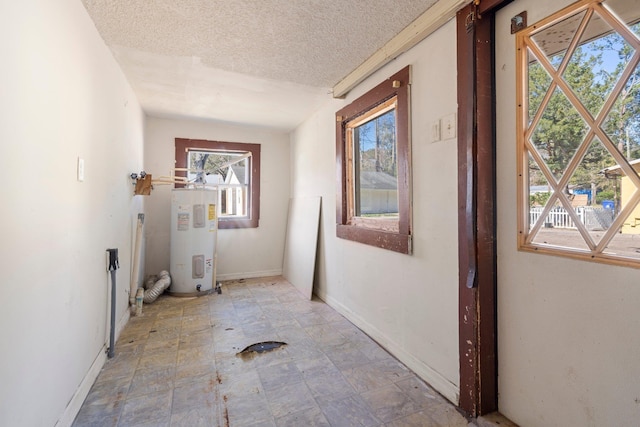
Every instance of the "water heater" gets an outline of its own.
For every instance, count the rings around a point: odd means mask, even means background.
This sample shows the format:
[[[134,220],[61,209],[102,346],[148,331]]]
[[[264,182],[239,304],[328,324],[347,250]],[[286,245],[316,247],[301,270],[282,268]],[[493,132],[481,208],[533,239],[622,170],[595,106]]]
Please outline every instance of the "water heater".
[[[198,188],[194,189],[172,189],[171,223],[170,273],[173,280],[168,291],[171,295],[180,296],[195,296],[206,295],[215,289],[216,271],[217,221],[218,217],[217,206],[217,189]]]

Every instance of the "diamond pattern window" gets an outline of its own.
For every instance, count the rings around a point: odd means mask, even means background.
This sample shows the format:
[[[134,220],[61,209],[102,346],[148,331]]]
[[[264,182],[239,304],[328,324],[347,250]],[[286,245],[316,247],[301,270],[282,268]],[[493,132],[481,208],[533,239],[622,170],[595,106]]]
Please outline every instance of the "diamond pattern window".
[[[518,144],[519,232],[519,249],[605,262],[640,267],[640,115],[640,11],[629,2],[623,0],[585,1],[577,3],[517,33],[518,112],[517,129]]]

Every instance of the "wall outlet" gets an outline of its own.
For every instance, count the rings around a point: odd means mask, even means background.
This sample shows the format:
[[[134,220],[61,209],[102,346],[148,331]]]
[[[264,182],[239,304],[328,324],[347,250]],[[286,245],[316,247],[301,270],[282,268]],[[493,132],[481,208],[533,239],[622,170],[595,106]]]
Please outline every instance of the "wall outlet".
[[[451,114],[446,116],[442,118],[442,138],[443,140],[455,138],[456,136],[456,113]]]
[[[431,124],[431,142],[436,142],[441,140],[441,131],[440,120],[437,120]]]

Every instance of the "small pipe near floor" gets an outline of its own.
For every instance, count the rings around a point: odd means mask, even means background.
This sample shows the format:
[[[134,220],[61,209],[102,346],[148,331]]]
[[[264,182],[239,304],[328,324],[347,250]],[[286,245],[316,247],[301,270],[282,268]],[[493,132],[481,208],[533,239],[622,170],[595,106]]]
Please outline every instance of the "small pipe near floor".
[[[133,263],[131,277],[130,287],[129,302],[131,307],[135,306],[135,300],[138,287],[139,268],[142,238],[142,231],[144,220],[144,214],[139,212],[137,219],[137,224],[135,242]]]

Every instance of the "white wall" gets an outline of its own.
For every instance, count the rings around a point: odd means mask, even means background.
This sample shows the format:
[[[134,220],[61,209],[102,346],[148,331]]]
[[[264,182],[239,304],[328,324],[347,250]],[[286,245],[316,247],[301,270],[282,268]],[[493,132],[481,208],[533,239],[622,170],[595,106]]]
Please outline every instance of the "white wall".
[[[257,277],[282,274],[282,268],[290,184],[289,139],[287,134],[277,131],[211,122],[149,118],[147,122],[145,149],[145,170],[155,176],[169,175],[175,159],[175,138],[201,139],[234,142],[261,143],[261,183],[260,220],[258,228],[218,230],[218,279]],[[147,246],[145,275],[156,274],[163,269],[169,270],[171,186],[155,186],[146,203],[148,213],[145,219],[145,233]]]
[[[292,135],[292,196],[323,196],[318,268],[315,292],[390,350],[396,356],[451,400],[457,402],[459,389],[458,328],[457,195],[457,140],[453,139],[431,143],[431,124],[447,114],[457,112],[456,89],[455,21],[451,21],[417,46],[388,65],[357,87],[343,100],[334,100],[303,123]],[[408,64],[412,65],[411,103],[413,167],[413,255],[404,255],[337,238],[335,228],[336,187],[335,112]]]
[[[104,359],[104,344],[108,336],[108,274],[106,270],[106,248],[119,247],[121,268],[117,271],[118,291],[117,320],[127,315],[127,306],[131,258],[132,220],[143,206],[142,198],[133,198],[128,173],[141,168],[143,158],[144,116],[132,91],[80,2],[76,0],[31,0],[1,3],[0,8],[0,158],[0,180],[3,184],[0,229],[0,261],[2,276],[0,291],[0,341],[2,348],[0,371],[0,426],[48,426],[70,424]],[[79,156],[85,159],[85,182],[76,181],[76,163]]]
[[[530,25],[569,4],[572,0],[529,0],[514,2],[501,11],[497,20],[497,49],[498,61],[496,65],[498,129],[497,163],[498,237],[498,343],[500,411],[518,424],[524,426],[636,426],[640,417],[640,310],[640,270],[572,260],[555,256],[518,252],[516,248],[517,222],[516,206],[515,81],[515,39],[509,32],[510,18],[526,9]]]

